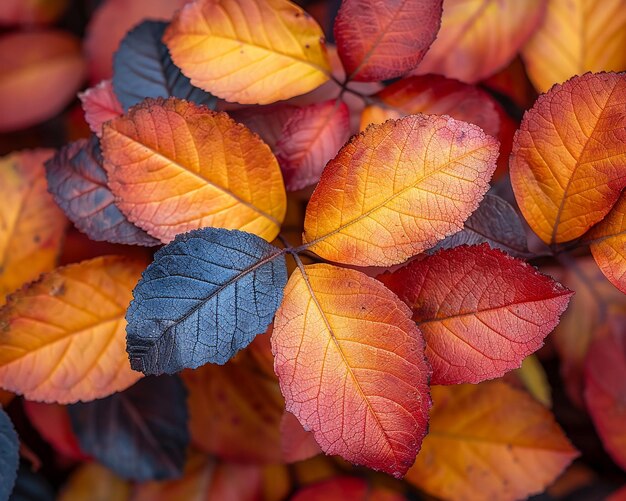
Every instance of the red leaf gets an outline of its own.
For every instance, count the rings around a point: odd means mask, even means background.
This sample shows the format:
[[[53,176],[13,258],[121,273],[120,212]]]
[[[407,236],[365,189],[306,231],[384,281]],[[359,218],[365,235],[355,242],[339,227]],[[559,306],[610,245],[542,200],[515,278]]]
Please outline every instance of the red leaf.
[[[305,430],[297,419],[292,413],[285,411],[281,420],[280,427],[282,450],[284,460],[289,463],[301,461],[308,459],[322,452],[312,433]]]

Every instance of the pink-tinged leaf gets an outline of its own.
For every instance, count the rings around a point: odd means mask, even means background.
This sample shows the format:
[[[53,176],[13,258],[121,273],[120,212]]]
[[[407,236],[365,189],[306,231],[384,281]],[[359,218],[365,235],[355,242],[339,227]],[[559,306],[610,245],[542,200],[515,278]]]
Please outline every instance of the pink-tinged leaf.
[[[280,425],[281,440],[282,452],[284,460],[288,463],[303,461],[321,453],[322,451],[316,441],[312,433],[305,430],[299,421],[292,413],[285,411],[282,417]]]
[[[101,137],[103,123],[123,115],[123,109],[121,104],[114,93],[111,80],[104,80],[95,86],[90,88],[83,92],[78,94],[85,114],[85,119],[89,125],[90,129],[99,137]]]
[[[316,264],[297,269],[292,275],[286,287],[283,303],[277,312],[271,341],[275,360],[275,369],[286,404],[286,409],[297,417],[306,430],[311,430],[324,453],[340,455],[349,461],[389,473],[400,479],[414,461],[426,431],[430,401],[428,381],[430,370],[423,353],[424,346],[421,334],[411,318],[411,312],[401,301],[378,281],[360,272],[324,264]]]
[[[330,100],[322,103],[314,104],[298,109],[284,125],[281,136],[276,145],[275,153],[283,173],[286,189],[290,191],[295,191],[316,183],[319,179],[326,163],[334,157],[350,136],[350,121],[349,110],[346,104],[340,100]]]
[[[539,273],[528,264],[484,244],[471,247],[464,246],[441,251],[434,255],[413,262],[395,272],[382,275],[378,278],[410,306],[414,318],[427,341],[426,354],[433,367],[432,384],[476,383],[501,376],[509,370],[520,367],[522,360],[542,346],[545,337],[555,328],[573,293],[548,277]]]
[[[350,80],[365,81],[379,81],[397,77],[407,73],[418,65],[435,39],[441,23],[442,7],[442,0],[408,0],[396,1],[364,0],[343,0],[334,25],[334,33],[339,54]]]
[[[348,500],[353,501],[404,501],[406,498],[399,493],[387,489],[383,487],[370,485],[367,480],[361,478],[345,476],[339,476],[309,485],[297,491],[291,499],[293,501],[344,501]]]
[[[585,384],[584,395],[587,406],[598,433],[606,450],[617,464],[626,470],[626,407],[626,317],[613,318],[607,326],[596,338],[592,344],[586,360],[585,369]]]
[[[273,151],[281,136],[284,127],[298,109],[298,107],[280,103],[264,106],[251,106],[228,111],[228,114],[236,121],[243,124],[253,132],[259,135],[267,145],[268,144]]]

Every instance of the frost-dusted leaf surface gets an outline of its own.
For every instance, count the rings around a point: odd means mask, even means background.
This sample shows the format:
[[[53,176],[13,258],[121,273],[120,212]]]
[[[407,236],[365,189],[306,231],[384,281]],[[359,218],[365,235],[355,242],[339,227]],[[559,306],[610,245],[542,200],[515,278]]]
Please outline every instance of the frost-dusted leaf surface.
[[[546,243],[562,243],[577,238],[606,216],[626,185],[626,114],[622,111],[626,105],[626,74],[607,73],[587,74],[573,78],[561,85],[556,85],[546,94],[540,96],[531,110],[527,111],[515,136],[510,165],[511,180],[517,201],[526,220],[538,236]]]
[[[98,137],[102,137],[102,128],[104,123],[122,115],[124,111],[122,106],[114,92],[111,80],[103,80],[102,82],[78,94],[85,114],[85,118],[90,128]]]
[[[596,262],[604,274],[617,288],[626,294],[626,195],[621,195],[618,201],[613,207],[605,219],[595,226],[585,235],[584,240],[590,244],[590,249]],[[626,165],[626,153],[624,159]]]
[[[258,335],[266,331],[281,301],[287,276],[284,254],[257,236],[240,231],[211,228],[206,228],[179,235],[173,242],[158,251],[133,292],[134,299],[128,309],[127,346],[133,368],[148,374],[172,373],[187,368],[196,368],[209,362],[223,365],[239,350],[245,347]]]
[[[456,119],[472,123],[482,128],[484,132],[493,136],[497,136],[500,128],[500,120],[497,109],[498,105],[490,95],[478,87],[439,75],[420,75],[405,78],[393,83],[377,93],[376,97],[385,104],[381,105],[372,104],[364,109],[360,126],[363,130],[369,123],[381,123],[390,118],[398,118],[405,115],[421,113],[439,115],[448,115]]]
[[[272,350],[275,356],[275,368],[286,403],[286,409],[298,418],[306,430],[311,430],[324,453],[340,455],[351,462],[386,472],[399,478],[403,476],[414,460],[426,431],[430,401],[428,385],[430,369],[424,357],[424,343],[420,332],[411,320],[408,308],[376,280],[360,272],[317,263],[294,271],[285,290],[285,298],[276,315],[272,337]]]
[[[526,233],[519,216],[515,209],[503,199],[495,195],[487,194],[476,211],[467,219],[462,230],[440,242],[435,248],[436,250],[453,248],[463,245],[476,245],[482,243],[487,243],[493,248],[498,248],[515,257],[526,258],[531,255],[527,245]]]
[[[54,268],[62,243],[62,238],[67,221],[47,190],[43,163],[53,155],[52,150],[33,150],[13,154],[0,159],[0,197],[2,201],[0,205],[0,306],[4,303],[5,296],[19,288],[25,283],[35,279],[41,274]]]
[[[274,150],[282,171],[285,182],[286,190],[295,191],[316,183],[319,179],[327,162],[334,157],[350,136],[350,122],[349,109],[342,100],[332,100],[313,104],[296,110],[284,126],[280,137]]]
[[[85,75],[85,65],[82,57],[79,39],[68,33],[54,30],[47,31],[13,32],[0,36],[0,133],[25,128],[51,118],[71,102],[82,83]]]
[[[626,0],[605,0],[598,2],[591,0],[548,0],[546,14],[540,26],[522,50],[522,55],[529,77],[539,92],[547,92],[554,83],[561,83],[575,75],[581,75],[588,71],[621,71],[626,69],[626,51],[622,50],[626,43]]]
[[[19,461],[19,440],[17,434],[9,417],[0,406],[0,499],[8,499],[15,483]]]
[[[133,245],[156,246],[160,242],[132,223],[123,215],[115,203],[114,197],[107,184],[107,176],[102,164],[103,160],[97,137],[93,136],[89,140],[81,139],[65,146],[51,159],[46,162],[46,175],[48,183],[48,189],[68,217],[78,229],[89,236],[91,240]]]
[[[266,104],[303,94],[316,88],[328,80],[331,70],[324,44],[324,35],[318,23],[298,6],[287,0],[198,0],[188,4],[180,10],[165,33],[164,39],[175,63],[190,80],[192,84],[226,100],[247,104]]]
[[[216,101],[215,97],[191,85],[189,79],[182,74],[180,70],[173,62],[166,46],[161,40],[168,23],[160,21],[144,21],[128,33],[122,41],[113,61],[113,87],[116,95],[126,111],[132,106],[149,97],[154,98],[161,97],[166,98],[171,96],[183,99],[214,108]]]
[[[588,353],[585,364],[584,389],[584,396],[587,407],[600,437],[606,450],[612,458],[622,469],[626,470],[626,430],[624,426],[626,419],[626,407],[623,403],[626,399],[626,317],[622,316],[614,319],[602,331],[597,333]]]
[[[344,476],[338,476],[333,478],[305,486],[298,490],[291,499],[293,501],[343,501],[347,500],[354,501],[406,501],[405,497],[399,493],[379,486],[370,485],[366,479],[356,477]]]
[[[415,72],[421,74],[434,73],[472,83],[477,82],[492,75],[510,63],[541,22],[545,11],[547,0],[526,0],[522,2],[518,0],[445,0],[441,27],[436,39]]]
[[[148,99],[131,109],[128,114],[105,125],[102,146],[110,188],[117,198],[117,205],[132,222],[167,244],[179,233],[207,226],[222,227],[255,233],[269,241],[276,237],[286,210],[286,197],[280,168],[269,147],[245,127],[235,122],[224,113],[216,113],[203,106],[174,98],[166,99]]]
[[[59,268],[10,296],[0,312],[0,386],[23,395],[30,400],[65,403],[92,400],[125,389],[136,381],[142,375],[131,370],[125,350],[124,335],[125,326],[124,313],[132,296],[131,291],[146,264],[142,261],[116,256],[107,256]]]
[[[184,371],[181,376],[189,391],[190,430],[192,443],[197,449],[230,461],[259,464],[266,463],[282,463],[280,424],[284,407],[284,403],[275,377],[271,378],[262,373],[258,365],[247,351],[223,366],[207,364],[195,370]]]
[[[185,455],[189,440],[187,428],[188,416],[185,387],[177,376],[146,377],[127,390],[103,399],[68,406],[73,428],[84,451],[123,478],[141,481],[173,478],[181,475],[185,461]]]
[[[334,23],[334,34],[339,55],[349,79],[359,81],[380,81],[402,76],[417,66],[435,39],[441,23],[442,7],[442,0],[405,0],[392,2],[376,0],[343,0]]]
[[[520,260],[515,259],[484,244],[477,246],[449,249],[413,262],[395,272],[382,275],[379,279],[409,305],[413,312],[413,317],[426,339],[426,354],[433,367],[432,384],[475,383],[500,376],[509,370],[521,366],[522,359],[542,346],[545,337],[554,329],[567,305],[572,292]]]
[[[498,142],[476,126],[444,116],[413,115],[370,127],[351,140],[326,167],[307,207],[303,238],[309,249],[328,260],[364,266],[386,266],[399,263],[433,246],[436,242],[461,229],[465,220],[477,207],[488,188],[498,154]]]
[[[569,442],[549,411],[524,391],[514,389],[502,382],[487,382],[479,385],[433,386],[433,404],[429,431],[415,465],[408,471],[407,480],[432,495],[450,500],[487,501],[496,499],[504,501],[523,499],[542,490],[553,481],[578,454]]]

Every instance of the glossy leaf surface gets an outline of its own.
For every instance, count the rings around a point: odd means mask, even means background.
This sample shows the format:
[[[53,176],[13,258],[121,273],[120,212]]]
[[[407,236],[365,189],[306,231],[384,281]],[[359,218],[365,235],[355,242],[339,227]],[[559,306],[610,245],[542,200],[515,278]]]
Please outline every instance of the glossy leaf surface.
[[[185,368],[195,368],[208,362],[224,364],[239,350],[248,345],[256,335],[265,332],[281,301],[287,277],[284,253],[252,234],[213,228],[205,228],[179,235],[174,241],[157,252],[153,263],[147,268],[133,293],[134,299],[127,312],[128,350],[132,367],[147,374],[173,373]]]
[[[328,454],[338,454],[351,462],[377,469],[401,478],[413,462],[426,431],[430,398],[428,388],[430,369],[424,358],[422,335],[410,318],[409,309],[376,280],[360,272],[317,263],[294,271],[285,290],[285,299],[276,316],[272,338],[272,350],[275,356],[275,368],[286,403],[286,408],[298,418],[306,430],[311,430],[322,450]]]
[[[442,251],[421,260],[413,261],[405,267],[379,277],[381,281],[407,303],[413,312],[413,317],[427,340],[426,354],[433,367],[432,384],[475,383],[500,376],[509,370],[520,366],[523,359],[541,347],[546,336],[555,328],[573,293],[528,265],[486,245],[470,247],[464,246]]]
[[[126,115],[105,125],[102,147],[111,190],[118,197],[117,205],[130,220],[165,243],[170,242],[179,233],[206,226],[223,227],[256,233],[267,240],[272,240],[278,233],[286,208],[286,196],[278,163],[267,145],[242,125],[236,123],[225,114],[214,112],[205,107],[177,99],[148,99],[134,108]]]
[[[464,221],[478,206],[488,187],[488,182],[494,171],[499,143],[476,126],[447,117],[412,115],[372,126],[352,139],[327,166],[307,207],[303,238],[309,249],[328,260],[364,266],[386,266],[400,263],[430,247],[443,238],[461,229]]]

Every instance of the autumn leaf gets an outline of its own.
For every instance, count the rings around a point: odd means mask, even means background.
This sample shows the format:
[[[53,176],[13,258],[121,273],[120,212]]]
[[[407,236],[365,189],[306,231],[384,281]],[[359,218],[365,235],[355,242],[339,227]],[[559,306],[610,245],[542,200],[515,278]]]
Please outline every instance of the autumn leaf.
[[[209,362],[223,365],[239,350],[245,347],[259,334],[265,332],[281,301],[287,276],[284,253],[256,236],[248,233],[212,228],[206,228],[179,235],[172,243],[158,251],[133,292],[134,299],[128,309],[127,346],[132,367],[147,374],[173,373],[186,368],[196,368]]]
[[[622,469],[626,470],[626,431],[623,426],[626,419],[626,409],[623,403],[626,397],[626,316],[615,317],[605,326],[604,330],[598,333],[591,345],[585,364],[584,389],[584,396],[587,407],[600,437],[606,450],[612,458]]]
[[[106,468],[94,462],[90,463],[84,463],[73,472],[61,490],[57,500],[60,501],[79,501],[87,499],[91,501],[130,501],[131,487],[130,483],[122,479]]]
[[[578,454],[566,438],[549,411],[525,392],[516,390],[501,382],[490,382],[477,385],[432,387],[434,404],[431,413],[430,429],[416,462],[407,475],[407,480],[432,495],[448,500],[476,501],[497,499],[503,501],[521,499],[540,492],[555,479]]]
[[[423,356],[423,340],[420,332],[410,318],[410,310],[378,281],[360,272],[317,263],[297,269],[291,276],[285,290],[285,298],[276,315],[272,337],[272,350],[275,356],[275,368],[286,403],[286,409],[297,417],[306,429],[313,432],[315,439],[326,454],[338,454],[351,462],[386,472],[401,478],[414,460],[426,431],[429,404],[428,381],[430,369]]]
[[[626,43],[626,2],[622,0],[605,0],[600,3],[583,0],[548,0],[545,18],[539,28],[522,50],[522,55],[529,77],[539,92],[547,92],[554,83],[561,83],[575,75],[581,75],[586,72],[613,71],[621,71],[626,69],[626,53],[621,49]]]
[[[305,430],[302,425],[294,415],[290,412],[285,411],[282,416],[280,424],[280,429],[282,453],[284,461],[288,463],[292,463],[302,461],[318,455],[322,452],[312,433]]]
[[[127,390],[99,400],[68,406],[73,428],[82,449],[122,478],[142,481],[180,477],[182,473],[189,436],[187,429],[188,417],[185,388],[177,376],[146,377]]]
[[[126,34],[114,56],[113,65],[114,72],[112,81],[115,93],[126,111],[131,107],[141,102],[144,98],[175,97],[187,100],[214,109],[216,102],[216,98],[198,88],[192,86],[190,82],[174,64],[167,48],[161,40],[168,23],[160,21],[144,21]]]
[[[10,419],[4,410],[0,406],[0,450],[2,450],[0,457],[0,499],[9,499],[12,490],[17,476],[17,471],[19,463],[19,440],[16,432]]]
[[[0,386],[23,395],[30,400],[65,403],[101,398],[132,385],[142,375],[131,370],[124,346],[124,314],[131,297],[131,291],[145,265],[142,261],[136,261],[116,256],[107,256],[57,269],[8,297],[7,303],[0,311]]]
[[[286,196],[278,163],[267,145],[242,125],[236,123],[224,113],[218,113],[186,101],[171,98],[166,100],[149,98],[131,109],[128,114],[105,125],[102,146],[110,187],[117,199],[117,205],[129,220],[165,243],[170,242],[179,233],[206,226],[222,227],[252,232],[270,241],[278,234],[286,209]]]
[[[29,27],[36,25],[48,24],[56,21],[63,13],[69,4],[69,0],[4,0],[0,5],[0,25],[6,25],[11,26],[18,24]]]
[[[0,159],[0,195],[3,202],[0,206],[0,306],[4,303],[5,296],[42,274],[54,268],[61,247],[63,234],[67,221],[47,191],[45,175],[43,164],[52,154],[52,150],[33,150],[13,154]]]
[[[477,207],[488,188],[488,181],[493,173],[498,152],[498,142],[476,126],[447,117],[413,115],[372,126],[351,140],[326,167],[308,205],[305,219],[303,240],[307,248],[327,260],[363,266],[386,266],[399,263],[433,246],[436,242],[461,229],[464,221]]]
[[[597,74],[587,73],[554,87],[539,98],[531,110],[526,112],[515,138],[510,164],[511,179],[516,199],[525,218],[531,227],[544,242],[551,244],[565,242],[579,237],[608,214],[626,184],[626,174],[623,167],[626,156],[626,116],[621,110],[626,102],[626,74],[605,73]]]
[[[287,0],[195,0],[180,10],[165,33],[164,40],[170,51],[174,62],[190,80],[192,84],[226,100],[247,104],[267,104],[302,94],[314,89],[327,81],[330,75],[330,67],[324,45],[324,35],[318,24],[301,8]]]
[[[243,124],[256,134],[258,134],[263,140],[273,151],[281,137],[284,126],[300,108],[286,103],[279,103],[263,106],[250,106],[227,111],[234,120]]]
[[[290,191],[298,190],[317,183],[327,162],[334,157],[350,136],[349,110],[346,104],[340,100],[331,100],[310,105],[296,110],[284,125],[281,136],[276,145],[275,152],[285,180],[286,189]]]
[[[416,260],[394,272],[382,275],[378,278],[412,308],[413,317],[426,339],[426,354],[433,367],[432,384],[475,383],[500,376],[509,370],[519,367],[524,358],[541,347],[546,336],[554,329],[567,306],[572,292],[546,276],[539,273],[529,265],[485,244],[471,247],[464,246],[442,251],[420,260]]]
[[[106,173],[102,165],[103,159],[97,138],[93,135],[90,140],[82,139],[64,146],[54,157],[45,163],[48,185],[48,189],[57,203],[78,229],[88,235],[92,240],[133,245],[155,246],[161,243],[130,222],[121,212],[115,203],[114,197],[108,186]]]
[[[89,125],[90,129],[100,138],[102,135],[103,124],[122,115],[124,111],[122,106],[114,92],[111,80],[104,80],[95,86],[90,88],[83,92],[78,94],[85,114],[85,119]]]
[[[403,501],[407,498],[398,493],[383,487],[370,485],[368,481],[361,478],[346,476],[338,476],[325,481],[306,486],[297,491],[291,499],[293,501],[342,501],[346,500],[357,501]]]
[[[441,23],[442,0],[406,0],[399,2],[378,2],[374,0],[343,0],[334,22],[334,35],[337,45],[338,52],[346,72],[348,80],[365,81],[381,81],[402,76],[417,66],[435,39]]]
[[[626,294],[626,196],[621,195],[618,201],[613,207],[605,219],[591,229],[584,237],[584,241],[590,245],[590,249],[596,262],[604,274],[616,287]]]
[[[85,65],[82,58],[79,40],[69,33],[52,31],[14,32],[3,35],[0,39],[0,112],[0,133],[25,128],[51,118],[62,110],[72,99],[82,83],[85,76]]]
[[[509,64],[524,44],[541,23],[546,7],[546,0],[527,0],[523,2],[516,0],[445,0],[441,26],[436,40],[414,73],[419,74],[436,73],[470,83],[477,82],[492,75]]]

